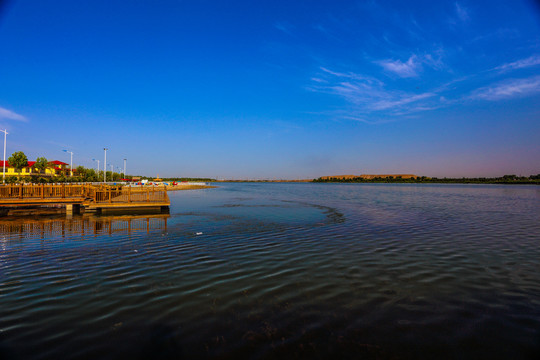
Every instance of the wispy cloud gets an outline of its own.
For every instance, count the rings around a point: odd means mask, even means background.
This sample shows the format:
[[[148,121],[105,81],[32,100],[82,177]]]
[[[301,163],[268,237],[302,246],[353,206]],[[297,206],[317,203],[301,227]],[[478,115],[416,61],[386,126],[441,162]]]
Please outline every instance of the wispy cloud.
[[[503,71],[507,71],[524,68],[540,65],[540,55],[534,55],[524,59],[518,60],[514,62],[504,64],[495,68],[495,70]]]
[[[482,41],[486,41],[496,39],[500,40],[505,39],[513,39],[517,38],[521,35],[518,30],[510,28],[500,28],[495,31],[483,34],[480,34],[468,40],[468,43],[474,43]]]
[[[341,118],[360,122],[372,125],[376,125],[381,124],[388,123],[396,121],[397,120],[389,118],[385,118],[374,120],[368,120],[365,118],[343,113],[342,112],[341,117]],[[336,115],[338,115],[337,112]]]
[[[455,6],[456,14],[458,19],[462,22],[466,22],[470,20],[470,18],[469,11],[464,7],[457,2],[456,1]]]
[[[27,121],[27,119],[23,116],[5,108],[1,107],[0,108],[0,120],[10,120],[23,121]]]
[[[327,38],[334,41],[338,41],[341,42],[341,40],[337,37],[326,27],[321,25],[322,24],[316,24],[318,25],[314,25],[313,28],[322,34]]]
[[[383,85],[383,82],[373,77],[355,73],[353,72],[343,73],[330,70],[324,67],[319,67],[321,68],[319,69],[328,74],[333,75],[337,77],[350,79],[355,80],[364,81],[371,84],[377,83],[375,84]]]
[[[412,55],[405,63],[399,60],[384,60],[376,62],[386,70],[390,72],[394,73],[403,78],[419,76],[417,72],[420,69],[421,65],[416,55]]]
[[[448,21],[448,22],[453,28],[457,25],[462,25],[467,23],[470,22],[471,17],[470,14],[470,10],[465,7],[458,2],[454,2],[454,9],[453,13],[449,16]]]
[[[340,97],[349,103],[348,107],[335,115],[341,118],[371,123],[381,123],[373,120],[373,116],[386,118],[385,123],[394,116],[400,114],[406,114],[431,110],[439,106],[439,98],[435,92],[414,93],[387,89],[385,83],[377,79],[352,72],[343,73],[320,67],[322,72],[308,89],[315,92],[332,94]],[[323,76],[325,81],[320,81]]]
[[[420,101],[421,100],[435,96],[436,94],[428,92],[429,93],[424,93],[416,95],[405,94],[405,96],[397,97],[393,99],[385,99],[378,101],[371,105],[372,108],[376,110],[382,110],[394,108]],[[423,106],[418,107],[418,109],[432,109],[424,106]]]
[[[498,100],[531,95],[540,92],[540,76],[533,76],[533,77],[521,79],[511,79],[489,86],[480,88],[476,90],[471,94],[470,98],[475,99],[481,99],[493,101]]]
[[[275,28],[289,35],[293,35],[292,30],[292,25],[281,22],[276,22],[274,25]]]

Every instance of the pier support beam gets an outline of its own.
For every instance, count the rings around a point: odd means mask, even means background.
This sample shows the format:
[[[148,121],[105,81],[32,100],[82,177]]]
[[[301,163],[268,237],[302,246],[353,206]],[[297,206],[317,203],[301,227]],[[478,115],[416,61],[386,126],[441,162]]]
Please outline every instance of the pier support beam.
[[[80,204],[66,204],[66,215],[80,214]]]

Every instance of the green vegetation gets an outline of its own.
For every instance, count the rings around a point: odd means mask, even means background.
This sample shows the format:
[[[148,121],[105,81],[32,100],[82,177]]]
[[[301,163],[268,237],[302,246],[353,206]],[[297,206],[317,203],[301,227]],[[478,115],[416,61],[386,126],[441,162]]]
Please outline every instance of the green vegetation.
[[[536,175],[531,175],[528,177],[513,175],[505,175],[501,177],[495,178],[441,178],[421,176],[415,179],[414,178],[404,179],[400,177],[377,177],[372,179],[368,179],[357,177],[344,179],[340,178],[335,178],[321,179],[323,178],[314,179],[313,182],[326,183],[445,183],[468,184],[535,184],[540,185],[540,174]]]
[[[34,169],[35,167],[40,173],[44,174],[46,169],[49,167],[50,167],[49,161],[44,157],[38,157],[34,165]]]
[[[22,169],[28,166],[28,161],[27,157],[22,151],[18,151],[18,152],[13,153],[8,159],[10,166],[14,167],[17,173],[19,173],[19,177],[20,177],[20,173]]]

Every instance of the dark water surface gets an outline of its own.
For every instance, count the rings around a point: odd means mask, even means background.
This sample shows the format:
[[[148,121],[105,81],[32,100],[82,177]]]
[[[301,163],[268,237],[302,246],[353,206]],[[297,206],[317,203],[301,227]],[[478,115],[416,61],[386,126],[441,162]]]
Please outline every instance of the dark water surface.
[[[152,215],[55,218],[0,221],[0,359],[113,358],[181,358],[262,359],[285,358],[319,359],[362,358],[392,359],[431,358],[470,359],[483,358],[540,359],[540,186],[332,184],[248,184],[221,184],[219,189],[171,192],[171,215]]]

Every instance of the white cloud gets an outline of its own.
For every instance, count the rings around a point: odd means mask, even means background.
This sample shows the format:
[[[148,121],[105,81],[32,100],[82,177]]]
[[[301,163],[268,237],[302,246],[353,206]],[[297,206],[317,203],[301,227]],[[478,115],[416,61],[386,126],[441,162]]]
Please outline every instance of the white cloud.
[[[27,119],[23,116],[5,108],[1,107],[0,108],[0,120],[4,120],[5,119],[10,120],[23,121],[27,121]]]
[[[504,64],[495,68],[495,70],[506,71],[524,68],[540,65],[540,56],[538,55],[534,55],[524,59],[518,60],[514,62]]]
[[[407,61],[408,62],[403,62],[399,60],[384,60],[377,62],[380,65],[386,70],[394,73],[401,77],[414,77],[418,75],[416,71],[420,69],[420,64],[418,60],[416,55],[412,55]]]
[[[501,82],[494,85],[480,88],[474,91],[470,97],[473,99],[481,99],[493,101],[496,100],[525,96],[540,92],[540,75],[523,79],[512,79]]]

